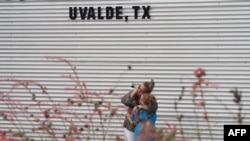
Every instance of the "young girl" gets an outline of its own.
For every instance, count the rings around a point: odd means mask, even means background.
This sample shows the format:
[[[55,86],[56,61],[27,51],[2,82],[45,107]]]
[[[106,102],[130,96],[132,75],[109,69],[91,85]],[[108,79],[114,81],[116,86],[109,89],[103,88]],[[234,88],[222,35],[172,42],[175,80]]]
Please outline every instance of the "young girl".
[[[138,111],[130,116],[130,122],[131,122],[135,125],[134,132],[134,141],[139,141],[140,134],[143,126],[146,122],[149,122],[153,125],[151,126],[155,126],[156,119],[157,117],[156,112],[154,113],[149,113],[147,109],[141,108],[142,109],[138,109]],[[145,106],[143,107],[148,107],[155,103],[156,101],[154,95],[150,94],[143,94],[140,99],[140,105]],[[148,139],[144,141],[153,141],[153,139],[147,138]]]

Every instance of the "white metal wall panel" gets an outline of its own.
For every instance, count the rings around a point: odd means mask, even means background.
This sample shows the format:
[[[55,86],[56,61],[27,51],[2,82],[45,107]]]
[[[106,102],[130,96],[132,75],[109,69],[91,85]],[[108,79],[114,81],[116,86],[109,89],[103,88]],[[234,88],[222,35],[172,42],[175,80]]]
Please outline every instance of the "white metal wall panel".
[[[233,101],[233,95],[228,92],[236,87],[242,92],[242,98],[244,118],[243,124],[250,124],[249,116],[250,106],[249,102],[250,69],[250,1],[237,0],[233,1],[225,0],[159,0],[155,1],[141,0],[132,1],[126,0],[104,0],[100,1],[94,0],[73,0],[69,1],[63,0],[52,1],[48,0],[27,0],[23,1],[15,0],[1,0],[0,5],[0,77],[34,80],[46,85],[49,93],[56,103],[64,102],[72,93],[63,89],[74,84],[68,80],[59,76],[71,72],[70,68],[61,63],[46,60],[44,56],[60,56],[66,58],[76,65],[80,79],[86,82],[89,90],[98,92],[107,93],[112,88],[117,96],[106,95],[107,99],[115,105],[121,105],[120,98],[129,91],[131,82],[141,82],[155,79],[156,86],[153,92],[157,98],[159,105],[157,127],[165,127],[165,121],[178,125],[174,108],[174,101],[181,95],[182,86],[186,87],[185,94],[179,106],[179,112],[185,116],[182,122],[186,136],[196,140],[194,127],[196,120],[193,110],[192,98],[190,91],[194,81],[193,70],[199,67],[205,68],[208,74],[206,78],[219,85],[219,89],[208,89],[205,98],[214,141],[223,141],[223,124],[237,124],[235,117],[239,109]],[[74,21],[69,19],[69,7],[95,6],[93,7],[122,6],[130,17],[134,14],[129,9],[135,5],[151,5],[150,11],[151,19],[145,20],[136,20],[130,19],[126,22],[122,20],[82,20],[78,19]],[[122,121],[124,116],[120,115],[118,119],[111,122],[108,131],[107,140],[114,140],[116,135],[123,137]],[[24,104],[32,103],[30,97],[24,89],[18,88],[10,94],[17,99],[21,99]],[[199,122],[202,133],[202,140],[209,140],[210,136],[207,127],[207,123],[202,120],[201,109],[199,113],[200,118]],[[30,132],[30,137],[39,139],[39,135],[29,130],[34,126],[25,118],[19,117],[24,129]],[[13,126],[2,117],[0,121],[0,130],[6,130],[10,128],[18,129],[19,125]],[[12,83],[1,81],[0,92],[7,92]],[[88,110],[84,107],[77,107],[73,108],[83,116]],[[7,110],[7,104],[0,100],[0,111]],[[64,131],[60,130],[57,135],[62,139]],[[233,114],[226,110],[223,104],[224,102]],[[60,123],[55,122],[60,129],[64,126]],[[132,70],[128,70],[128,65],[132,66]],[[34,108],[34,114],[40,110]],[[98,124],[98,118],[94,118],[96,124]],[[82,122],[78,126],[85,126]],[[126,112],[121,110],[121,115]],[[97,136],[102,133],[97,131]],[[99,136],[97,140],[103,140]]]

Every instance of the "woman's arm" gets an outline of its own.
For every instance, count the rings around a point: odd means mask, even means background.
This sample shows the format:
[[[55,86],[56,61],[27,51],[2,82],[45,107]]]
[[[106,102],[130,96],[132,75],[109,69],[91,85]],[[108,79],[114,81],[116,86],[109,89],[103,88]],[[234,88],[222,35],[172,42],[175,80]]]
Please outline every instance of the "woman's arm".
[[[138,97],[136,95],[132,96],[131,97],[131,93],[135,92],[133,91],[135,90],[131,91],[127,94],[125,95],[121,98],[121,102],[125,105],[129,107],[133,107],[137,105],[138,105]]]
[[[138,111],[140,109],[144,109],[148,111],[150,113],[155,113],[156,112],[158,108],[158,104],[156,100],[152,105],[147,105],[149,106],[145,105],[138,105],[133,108],[133,111]]]

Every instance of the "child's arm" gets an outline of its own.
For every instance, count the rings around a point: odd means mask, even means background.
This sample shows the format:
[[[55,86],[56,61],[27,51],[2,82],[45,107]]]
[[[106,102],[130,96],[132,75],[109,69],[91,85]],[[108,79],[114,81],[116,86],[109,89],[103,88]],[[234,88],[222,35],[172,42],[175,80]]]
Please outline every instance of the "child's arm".
[[[143,109],[148,110],[148,106],[146,105],[138,105],[134,107],[133,110],[134,111],[136,112],[140,110],[138,109]]]

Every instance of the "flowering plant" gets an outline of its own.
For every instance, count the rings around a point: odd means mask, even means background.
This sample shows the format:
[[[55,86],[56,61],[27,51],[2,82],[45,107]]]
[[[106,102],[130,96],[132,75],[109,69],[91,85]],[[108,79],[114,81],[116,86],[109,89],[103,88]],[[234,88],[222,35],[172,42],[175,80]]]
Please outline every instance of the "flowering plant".
[[[12,83],[12,84],[9,90],[5,92],[0,91],[0,100],[6,107],[6,109],[0,111],[0,116],[9,124],[15,127],[11,129],[0,129],[0,140],[9,141],[34,141],[37,139],[42,140],[56,140],[63,139],[64,141],[87,140],[107,140],[107,132],[112,119],[116,118],[120,118],[118,112],[121,108],[124,112],[125,110],[123,105],[112,105],[110,101],[104,97],[106,94],[114,96],[114,89],[110,89],[108,93],[103,93],[89,90],[86,83],[79,78],[76,66],[66,59],[54,56],[47,56],[46,59],[59,61],[67,65],[73,73],[71,74],[63,74],[62,77],[70,80],[74,83],[73,87],[63,89],[74,94],[69,97],[65,98],[63,102],[55,101],[49,92],[47,86],[33,80],[18,79],[10,78],[1,78],[0,81],[3,82]],[[174,103],[174,107],[176,114],[176,118],[179,123],[178,125],[167,122],[165,128],[156,128],[148,122],[143,125],[141,131],[141,136],[139,137],[139,141],[144,141],[148,139],[154,139],[157,141],[189,141],[191,137],[184,134],[182,122],[186,115],[179,113],[179,105],[183,98],[185,91],[185,87],[182,87],[181,93],[178,98]],[[194,113],[197,121],[201,117],[207,124],[210,135],[210,139],[213,140],[213,135],[209,118],[209,114],[207,110],[207,103],[204,97],[205,94],[204,87],[218,88],[218,85],[210,82],[204,78],[207,74],[205,69],[200,67],[194,70],[195,81],[191,84],[191,91],[192,103],[194,107]],[[233,95],[235,104],[237,104],[239,110],[235,117],[238,123],[242,125],[244,117],[242,113],[242,92],[236,88],[230,91]],[[19,97],[17,98],[11,95],[19,88],[23,88],[33,101],[29,103],[23,102]],[[197,133],[194,135],[201,141],[201,131],[197,122],[196,127]],[[122,137],[116,135],[113,139],[117,141],[123,141]],[[84,114],[77,112],[83,108],[87,109],[87,113]],[[197,109],[202,109],[202,117],[197,111]],[[31,136],[32,131],[37,133],[36,137]],[[94,121],[96,116],[99,118],[98,124]],[[228,109],[225,104],[221,103],[227,111]],[[96,132],[100,133],[101,137],[96,136]],[[25,127],[22,125],[30,125],[30,127]],[[131,70],[131,65],[127,68]],[[22,121],[29,122],[27,123],[22,123]]]

